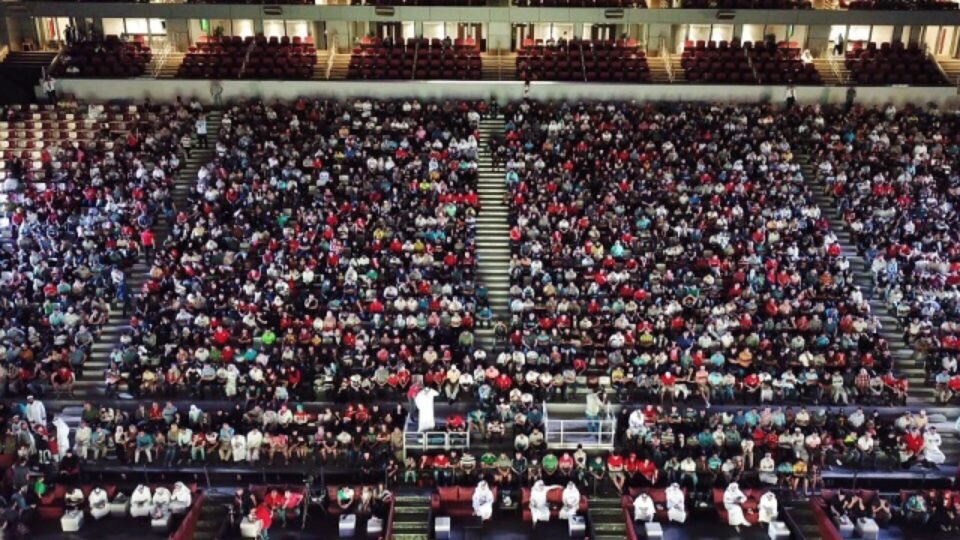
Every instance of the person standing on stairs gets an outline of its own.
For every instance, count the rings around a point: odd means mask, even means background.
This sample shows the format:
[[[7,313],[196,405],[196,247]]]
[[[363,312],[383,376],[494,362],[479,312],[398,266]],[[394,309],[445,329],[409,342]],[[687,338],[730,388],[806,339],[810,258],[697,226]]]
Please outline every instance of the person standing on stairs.
[[[151,261],[154,254],[155,243],[156,241],[154,233],[150,228],[143,230],[140,234],[140,239],[147,262]]]
[[[202,113],[196,121],[196,134],[199,148],[208,148],[208,133],[206,116]]]

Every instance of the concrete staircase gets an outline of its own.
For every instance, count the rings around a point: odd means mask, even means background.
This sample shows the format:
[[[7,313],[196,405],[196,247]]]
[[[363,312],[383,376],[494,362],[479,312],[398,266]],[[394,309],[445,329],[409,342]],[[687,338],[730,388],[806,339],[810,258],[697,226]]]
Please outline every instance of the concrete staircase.
[[[426,540],[430,539],[431,517],[430,495],[417,494],[400,494],[395,497],[392,540]]]
[[[516,53],[510,52],[498,52],[487,52],[481,53],[481,76],[483,80],[516,80],[516,63],[517,57]]]
[[[687,80],[685,75],[685,71],[681,64],[682,60],[679,55],[671,55],[670,59],[671,69],[673,76],[673,83],[686,83]]]
[[[334,58],[329,78],[331,80],[344,80],[348,78],[348,74],[351,55],[350,53],[337,53]]]
[[[671,82],[670,75],[668,71],[668,58],[665,56],[658,56],[654,57],[648,57],[648,63],[650,71],[651,82],[659,84],[667,84]]]
[[[956,85],[960,84],[960,59],[945,57],[937,57],[936,60],[942,70],[948,79],[951,85]]]
[[[825,57],[815,58],[813,62],[825,85],[838,86],[846,85],[850,79],[850,74],[844,65],[842,59],[838,58],[835,61]]]
[[[504,320],[509,317],[508,300],[510,282],[509,270],[510,258],[508,207],[504,199],[506,192],[504,173],[501,168],[495,166],[489,145],[492,135],[503,133],[505,122],[499,117],[482,119],[479,127],[478,178],[478,193],[482,207],[476,222],[476,234],[478,281],[486,286],[490,305],[496,320]],[[477,344],[488,351],[493,349],[493,331],[489,328],[481,328],[476,332]]]
[[[0,65],[4,68],[15,68],[32,70],[38,73],[43,68],[48,67],[58,53],[50,51],[11,51],[6,57]]]
[[[145,77],[155,77],[159,79],[168,79],[175,78],[185,56],[185,53],[173,51],[169,53],[164,57],[155,54],[146,68]]]
[[[34,86],[38,84],[44,68],[48,67],[56,56],[56,52],[40,51],[11,51],[0,65],[0,77],[4,83],[0,93],[0,103],[29,103],[35,101]]]
[[[224,537],[227,530],[229,515],[228,506],[231,499],[220,499],[208,497],[203,503],[200,510],[200,515],[193,536],[193,540],[217,540]]]
[[[791,517],[793,522],[796,526],[795,532],[801,539],[813,539],[820,538],[821,534],[812,507],[812,502],[808,500],[803,501],[797,501],[789,507],[784,507],[783,512]]]
[[[105,388],[102,374],[109,367],[110,355],[114,348],[119,346],[121,337],[128,328],[128,318],[123,316],[121,306],[113,305],[107,323],[102,329],[99,339],[91,346],[91,354],[84,367],[84,377],[78,380],[75,386],[75,398],[83,400],[96,398],[105,394]],[[220,111],[209,111],[207,117],[209,140],[208,148],[202,149],[195,147],[181,169],[171,194],[176,209],[187,208],[188,194],[195,181],[198,170],[212,159],[220,127],[222,115]],[[126,281],[131,295],[138,295],[147,279],[153,261],[139,260],[126,272]],[[170,225],[161,215],[155,227],[156,245],[161,246],[169,234]]]
[[[595,540],[622,540],[627,537],[626,523],[623,516],[620,497],[591,497],[588,513],[589,520],[593,528]]]
[[[314,68],[312,78],[314,80],[325,80],[326,78],[329,59],[329,52],[325,50],[320,50],[316,52],[317,59]]]
[[[881,323],[882,327],[880,334],[886,339],[893,356],[895,371],[901,376],[905,376],[909,382],[908,405],[932,405],[934,401],[933,388],[927,382],[924,368],[916,358],[913,349],[903,340],[903,333],[898,321],[875,289],[868,263],[859,253],[849,231],[840,217],[835,200],[827,193],[826,186],[816,174],[816,166],[807,155],[797,155],[796,159],[808,184],[812,186],[816,202],[836,235],[841,246],[841,253],[848,258],[857,284],[870,304],[871,311]]]

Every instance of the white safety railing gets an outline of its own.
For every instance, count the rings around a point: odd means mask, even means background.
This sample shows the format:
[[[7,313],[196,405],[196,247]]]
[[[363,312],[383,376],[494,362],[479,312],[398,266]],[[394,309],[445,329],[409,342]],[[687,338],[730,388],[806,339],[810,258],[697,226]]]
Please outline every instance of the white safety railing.
[[[579,446],[586,450],[612,450],[616,433],[616,419],[609,407],[602,412],[598,418],[594,419],[587,418],[577,419],[553,419],[549,417],[548,406],[543,404],[543,414],[545,430],[545,440],[549,449],[573,449]]]
[[[470,436],[469,432],[424,431],[425,432],[413,431],[407,430],[404,434],[404,458],[410,450],[422,452],[438,450],[464,450],[470,448]]]

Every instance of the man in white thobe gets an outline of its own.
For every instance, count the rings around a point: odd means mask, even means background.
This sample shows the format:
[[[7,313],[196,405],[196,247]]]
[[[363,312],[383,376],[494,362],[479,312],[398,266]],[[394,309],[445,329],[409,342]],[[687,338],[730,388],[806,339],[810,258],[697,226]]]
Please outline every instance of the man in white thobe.
[[[27,402],[25,414],[27,421],[32,424],[38,424],[46,427],[47,418],[45,406],[41,401],[37,400],[32,395],[27,397]]]
[[[152,493],[149,487],[141,484],[134,491],[130,499],[130,515],[135,518],[140,517],[145,517],[149,516],[153,508],[152,501]]]
[[[738,484],[734,482],[730,484],[724,493],[723,498],[724,507],[728,514],[728,523],[739,531],[739,527],[744,526],[749,526],[749,522],[746,519],[741,505],[748,499],[739,488]]]
[[[568,482],[568,483],[562,494],[562,506],[559,512],[559,518],[562,520],[567,520],[576,515],[580,505],[581,495],[576,485],[572,482]]]
[[[643,492],[638,495],[633,504],[634,510],[634,520],[642,522],[653,522],[655,517],[656,512],[654,503],[651,498],[647,493]]]
[[[538,480],[531,489],[529,506],[533,527],[536,527],[537,523],[541,521],[545,522],[549,522],[551,516],[549,505],[547,500],[548,492],[554,489],[560,489],[560,486],[546,486],[542,480]]]
[[[685,495],[683,491],[677,483],[673,483],[665,490],[666,502],[666,506],[668,513],[668,520],[679,523],[684,523],[686,518],[685,503]]]
[[[924,460],[934,465],[942,465],[946,460],[945,454],[940,448],[942,441],[941,437],[934,426],[929,426],[924,434],[923,439],[924,440],[923,455]]]
[[[475,490],[472,497],[473,513],[481,519],[481,523],[491,518],[494,499],[493,493],[490,489],[486,481],[480,481]]]
[[[105,490],[98,486],[91,491],[88,497],[89,510],[92,517],[97,520],[101,519],[109,514],[108,501],[108,496]]]
[[[418,431],[422,432],[431,430],[435,428],[434,405],[434,398],[439,395],[437,391],[431,388],[424,388],[419,392],[415,398],[415,403],[418,410]]]
[[[185,514],[188,510],[192,502],[192,494],[189,488],[182,482],[177,482],[174,487],[171,493],[170,504],[171,513],[176,514]]]
[[[768,524],[776,520],[778,515],[778,503],[775,494],[772,492],[766,492],[761,498],[759,503],[758,514],[759,521],[762,523]]]

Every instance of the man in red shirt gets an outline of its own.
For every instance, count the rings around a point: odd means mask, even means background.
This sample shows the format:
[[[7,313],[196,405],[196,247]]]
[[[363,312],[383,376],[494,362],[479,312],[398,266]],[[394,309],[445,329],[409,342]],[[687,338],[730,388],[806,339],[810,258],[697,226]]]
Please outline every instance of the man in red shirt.
[[[155,245],[155,237],[153,232],[149,229],[144,229],[140,234],[140,241],[145,253],[145,255],[148,261],[152,258]]]

